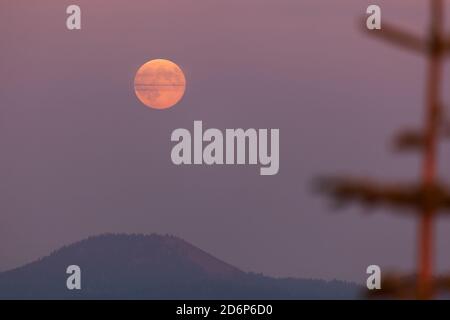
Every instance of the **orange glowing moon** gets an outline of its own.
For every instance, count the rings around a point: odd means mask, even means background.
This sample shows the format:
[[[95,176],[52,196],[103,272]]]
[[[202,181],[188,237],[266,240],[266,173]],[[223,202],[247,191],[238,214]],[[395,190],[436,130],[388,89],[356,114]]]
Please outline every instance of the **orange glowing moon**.
[[[166,109],[171,107],[178,103],[182,98],[185,92],[186,86],[186,79],[180,67],[171,61],[163,59],[156,59],[147,62],[140,67],[137,72],[134,81],[134,85],[135,93],[139,100],[145,105],[151,108],[158,109]]]

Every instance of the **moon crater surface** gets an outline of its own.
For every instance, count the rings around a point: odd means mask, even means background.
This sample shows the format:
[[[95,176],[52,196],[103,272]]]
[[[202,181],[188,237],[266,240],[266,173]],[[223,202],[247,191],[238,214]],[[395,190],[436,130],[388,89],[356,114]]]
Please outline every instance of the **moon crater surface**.
[[[145,105],[151,108],[158,109],[166,109],[171,107],[178,103],[182,98],[186,89],[186,79],[183,72],[179,66],[170,60],[160,59],[156,59],[147,62],[140,67],[135,75],[134,84],[135,93],[139,100]]]

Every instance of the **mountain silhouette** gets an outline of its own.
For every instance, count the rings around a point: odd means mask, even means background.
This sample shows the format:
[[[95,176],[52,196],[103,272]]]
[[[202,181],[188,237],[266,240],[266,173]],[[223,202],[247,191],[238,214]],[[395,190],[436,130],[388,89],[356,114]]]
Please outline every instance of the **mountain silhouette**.
[[[0,299],[326,299],[330,298],[345,299],[356,298],[360,288],[354,284],[338,281],[311,280],[288,278],[273,278],[258,274],[244,272],[220,260],[179,238],[166,235],[123,235],[107,234],[89,238],[62,248],[43,258],[19,268],[0,273]],[[67,290],[66,281],[69,276],[66,272],[68,265],[78,265],[81,269],[81,290]]]

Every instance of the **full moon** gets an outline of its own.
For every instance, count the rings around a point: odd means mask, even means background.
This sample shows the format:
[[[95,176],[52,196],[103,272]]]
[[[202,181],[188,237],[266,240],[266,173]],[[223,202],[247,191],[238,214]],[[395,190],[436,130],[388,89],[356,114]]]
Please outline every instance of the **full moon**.
[[[171,61],[163,59],[156,59],[147,62],[140,67],[137,72],[134,81],[134,87],[136,95],[143,104],[151,108],[158,109],[166,109],[172,107],[180,101],[184,94],[186,86],[186,79],[180,67]]]

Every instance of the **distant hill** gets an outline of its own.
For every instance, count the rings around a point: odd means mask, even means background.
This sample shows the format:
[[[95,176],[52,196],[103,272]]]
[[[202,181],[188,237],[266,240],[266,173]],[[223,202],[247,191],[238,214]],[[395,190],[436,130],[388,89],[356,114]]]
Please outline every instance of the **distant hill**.
[[[331,298],[344,299],[357,297],[358,287],[353,284],[337,281],[308,280],[288,278],[279,279],[242,271],[218,259],[177,237],[154,235],[116,235],[108,234],[90,238],[62,248],[46,257],[17,269],[0,273],[0,299],[188,299],[322,299]],[[72,264],[80,265],[82,272],[82,290],[71,290],[66,289],[66,267]]]

